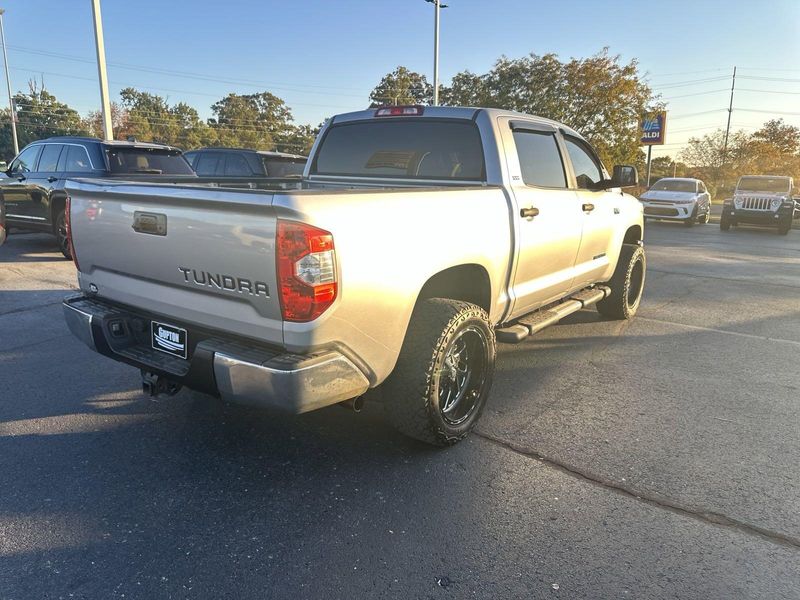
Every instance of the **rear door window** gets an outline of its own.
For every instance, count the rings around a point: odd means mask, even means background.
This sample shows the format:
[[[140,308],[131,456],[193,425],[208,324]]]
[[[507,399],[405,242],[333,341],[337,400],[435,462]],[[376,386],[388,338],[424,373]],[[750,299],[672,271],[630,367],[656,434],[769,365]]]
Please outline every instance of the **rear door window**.
[[[67,172],[92,172],[92,165],[87,152],[83,146],[73,145],[66,145],[62,158],[63,165],[63,170]],[[64,154],[67,158],[63,158]]]
[[[43,172],[56,172],[57,170],[59,159],[63,146],[60,144],[46,144],[42,152],[39,162],[38,171]]]
[[[471,120],[439,120],[420,118],[382,120],[376,118],[371,120],[333,125],[326,133],[312,166],[311,173],[321,175],[369,177],[385,177],[406,179],[464,180],[479,181],[484,179],[484,160],[481,139],[477,126]]]
[[[527,185],[555,188],[566,188],[566,178],[563,163],[554,134],[520,129],[514,131],[514,138],[521,169],[523,181]]]
[[[241,154],[229,153],[226,158],[225,171],[225,176],[249,176],[253,174],[245,158]]]

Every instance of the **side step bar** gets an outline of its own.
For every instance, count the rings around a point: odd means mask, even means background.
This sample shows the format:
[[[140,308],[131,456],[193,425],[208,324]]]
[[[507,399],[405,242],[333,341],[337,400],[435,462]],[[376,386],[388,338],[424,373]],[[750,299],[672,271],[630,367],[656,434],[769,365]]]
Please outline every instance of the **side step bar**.
[[[610,295],[611,291],[607,286],[596,286],[591,288],[587,288],[571,295],[561,302],[523,317],[514,323],[510,325],[496,329],[497,341],[503,343],[517,343],[551,325],[556,323],[565,317],[584,308],[594,304]]]

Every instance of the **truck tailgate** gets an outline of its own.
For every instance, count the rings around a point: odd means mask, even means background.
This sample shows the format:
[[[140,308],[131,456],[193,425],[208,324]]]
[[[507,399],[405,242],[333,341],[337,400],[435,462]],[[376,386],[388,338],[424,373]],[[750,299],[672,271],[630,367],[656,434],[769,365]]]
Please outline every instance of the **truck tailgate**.
[[[71,203],[71,224],[74,249],[78,261],[81,288],[98,296],[172,319],[178,324],[192,324],[279,344],[283,342],[281,312],[277,294],[274,250],[277,219],[272,205],[273,195],[265,191],[241,190],[89,180],[71,180],[66,187]]]

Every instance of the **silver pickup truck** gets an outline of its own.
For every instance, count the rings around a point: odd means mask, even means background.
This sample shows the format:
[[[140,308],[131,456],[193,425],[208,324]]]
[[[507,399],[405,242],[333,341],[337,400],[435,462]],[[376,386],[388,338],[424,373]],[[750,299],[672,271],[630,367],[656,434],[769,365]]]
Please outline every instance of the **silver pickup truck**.
[[[303,412],[342,402],[358,406],[366,396],[382,403],[391,422],[404,433],[433,444],[450,445],[466,437],[487,402],[494,370],[496,342],[516,342],[592,303],[609,318],[629,319],[638,308],[645,280],[642,207],[620,188],[637,184],[636,168],[618,165],[610,177],[592,149],[576,131],[550,120],[501,110],[410,106],[382,108],[336,116],[327,122],[315,143],[304,174],[303,189],[275,191],[210,188],[94,180],[69,181],[69,235],[82,295],[64,300],[66,321],[74,334],[97,352],[141,369],[144,389],[150,393],[175,393],[183,385],[233,402]]]

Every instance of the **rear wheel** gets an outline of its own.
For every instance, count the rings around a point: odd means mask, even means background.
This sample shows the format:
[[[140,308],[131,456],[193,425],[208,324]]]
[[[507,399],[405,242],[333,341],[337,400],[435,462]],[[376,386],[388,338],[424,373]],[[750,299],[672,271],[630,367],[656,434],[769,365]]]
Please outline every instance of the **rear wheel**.
[[[69,243],[67,232],[65,210],[61,209],[57,214],[55,224],[55,233],[59,249],[67,259],[71,259],[72,257],[70,252]]]
[[[644,248],[638,245],[624,244],[622,248],[616,269],[611,279],[607,284],[611,289],[611,293],[609,297],[599,301],[596,306],[599,314],[616,319],[629,319],[635,315],[640,304],[646,275],[646,260]]]
[[[495,336],[484,310],[470,303],[445,299],[429,299],[421,302],[415,310],[395,370],[381,387],[388,419],[396,429],[409,436],[437,446],[453,445],[467,436],[479,418],[486,403],[493,378],[496,352]]]

